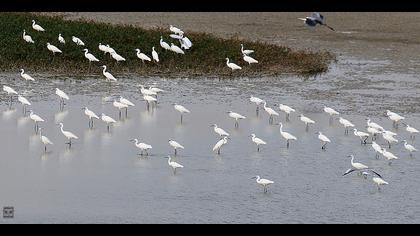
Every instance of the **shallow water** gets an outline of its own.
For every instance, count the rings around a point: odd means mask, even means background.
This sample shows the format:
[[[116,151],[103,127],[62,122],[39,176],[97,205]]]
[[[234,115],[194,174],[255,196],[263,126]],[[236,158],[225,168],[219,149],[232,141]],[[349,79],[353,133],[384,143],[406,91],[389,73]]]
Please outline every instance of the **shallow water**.
[[[364,61],[343,57],[327,74],[306,80],[292,76],[276,78],[226,80],[200,79],[121,78],[119,82],[110,86],[99,78],[77,79],[50,78],[44,74],[35,76],[37,80],[29,90],[27,84],[16,75],[2,74],[2,83],[12,86],[30,100],[35,113],[46,119],[44,134],[54,142],[47,154],[43,154],[43,147],[35,133],[32,121],[22,115],[21,107],[15,102],[11,111],[7,110],[7,96],[1,96],[0,146],[2,151],[0,162],[0,206],[15,206],[15,219],[0,219],[7,223],[328,223],[418,223],[420,187],[418,153],[411,159],[399,143],[390,150],[400,158],[389,166],[383,157],[376,161],[374,152],[369,145],[360,145],[360,141],[351,133],[345,136],[337,120],[329,126],[328,116],[322,112],[322,103],[335,108],[364,131],[366,116],[392,130],[392,123],[382,114],[386,108],[406,115],[406,122],[418,128],[420,121],[418,84],[415,71],[403,73],[384,71],[390,62],[381,60]],[[270,107],[275,103],[284,103],[296,108],[298,112],[291,114],[291,122],[285,122],[284,113],[275,122],[282,121],[285,125],[284,129],[298,137],[288,150],[279,133],[279,126],[269,125],[266,113],[261,109],[259,118],[255,113],[255,106],[248,101],[250,94],[267,100]],[[107,133],[105,124],[96,120],[94,130],[88,130],[88,121],[81,108],[86,106],[98,114],[103,112],[118,119],[118,110],[112,106],[112,96],[122,95],[137,104]],[[357,161],[374,168],[390,183],[379,192],[370,178],[364,179],[355,175],[341,176],[350,166],[349,154],[354,154]],[[166,91],[159,96],[158,107],[148,112],[136,84],[155,84]],[[185,146],[174,160],[186,166],[174,175],[163,156],[173,153],[167,139],[174,139]],[[215,123],[231,134],[231,138],[219,157],[210,150],[219,139],[210,126]],[[137,138],[153,146],[148,158],[137,156],[138,150],[127,140]],[[64,122],[64,129],[74,132],[79,138],[70,149],[55,123]],[[58,110],[59,102],[54,92],[57,86],[71,96],[62,113]],[[251,178],[255,174],[274,181],[267,194]],[[306,132],[303,124],[296,116],[302,112],[318,122]],[[247,116],[235,130],[233,120],[225,114],[229,109]],[[171,105],[176,102],[185,106],[192,112],[184,116],[184,123],[180,124],[179,115]],[[323,131],[332,141],[323,152],[315,131]],[[258,153],[250,138],[251,132],[268,142]],[[398,140],[408,139],[408,135],[402,126],[398,130]],[[377,143],[385,144],[381,137]],[[398,80],[394,80],[394,73],[398,75]],[[419,146],[414,139],[414,146]]]

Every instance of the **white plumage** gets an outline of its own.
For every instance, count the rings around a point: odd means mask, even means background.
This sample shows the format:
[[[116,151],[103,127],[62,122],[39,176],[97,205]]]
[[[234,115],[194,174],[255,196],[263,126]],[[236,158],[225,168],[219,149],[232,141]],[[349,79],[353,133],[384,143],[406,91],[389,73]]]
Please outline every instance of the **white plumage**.
[[[175,33],[175,34],[182,35],[185,33],[180,29],[174,26],[170,25],[169,29],[171,29],[169,30]]]
[[[148,144],[141,142],[138,141],[138,139],[134,139],[130,141],[134,141],[135,146],[141,150],[140,156],[141,155],[143,155],[143,152],[146,152],[146,155],[148,155],[148,150],[153,148],[152,147],[152,146]]]
[[[69,100],[69,96],[64,92],[61,90],[57,88],[56,89],[55,94],[57,95],[62,99],[64,99]]]
[[[324,106],[324,112],[328,113],[330,116],[335,115],[339,115],[339,112],[338,112],[332,108]]]
[[[171,42],[171,47],[170,47],[172,51],[178,54],[185,54],[183,50],[177,46],[172,43]]]
[[[32,27],[34,30],[42,32],[46,30],[38,24],[36,24],[35,20],[32,20]]]
[[[35,43],[30,35],[26,35],[26,31],[24,29],[23,34],[23,38],[26,42],[31,43]]]
[[[158,54],[155,50],[154,48],[156,47],[152,47],[152,57],[154,61],[159,62],[159,58]]]
[[[249,63],[249,65],[253,63],[257,63],[259,62],[255,59],[245,54],[243,54],[243,60]]]
[[[106,78],[106,80],[113,81],[117,81],[117,79],[110,73],[106,71],[107,67],[104,65],[100,67],[104,68],[103,69],[103,74]]]
[[[61,32],[58,37],[58,41],[63,44],[65,44],[65,39],[62,37]]]
[[[171,50],[171,48],[168,43],[167,43],[163,41],[163,37],[161,36],[160,42],[160,46],[166,50]]]
[[[35,79],[31,76],[25,73],[24,70],[25,69],[21,69],[21,73],[20,73],[22,78],[26,80],[27,81],[35,81]]]
[[[254,50],[244,50],[243,44],[241,44],[241,53],[245,55],[251,55],[249,54],[254,53]]]
[[[151,61],[151,58],[146,55],[139,50],[141,49],[135,49],[137,53],[136,54],[138,58],[142,60],[143,64],[145,60],[147,61]]]
[[[84,56],[90,61],[88,62],[96,61],[94,62],[99,62],[99,59],[98,59],[92,54],[88,52],[88,49],[84,49],[84,53],[85,51]]]
[[[165,157],[168,158],[168,165],[173,168],[174,172],[175,175],[176,173],[176,169],[179,168],[183,168],[184,166],[174,161],[171,161],[172,158],[169,156]]]
[[[227,139],[228,139],[226,136],[224,137],[217,142],[214,146],[212,150],[215,151],[217,150],[217,153],[220,154],[221,148],[221,147],[227,143]]]
[[[118,62],[122,61],[126,61],[126,59],[114,51],[110,53],[113,59],[114,59]]]
[[[352,155],[348,156],[351,157],[351,163],[352,167],[353,167],[358,170],[364,169],[368,169],[368,166],[365,165],[361,163],[356,162],[352,161],[354,160],[354,156]]]
[[[62,53],[62,51],[55,46],[49,43],[47,43],[47,49],[52,52],[53,52],[54,56],[55,54],[56,53]]]
[[[237,70],[239,70],[243,68],[234,63],[230,62],[229,58],[226,58],[226,63],[228,67],[232,69],[232,71]]]
[[[267,186],[274,183],[275,182],[267,179],[263,179],[259,177],[261,176],[256,175],[258,176],[252,177],[256,179],[257,184],[261,185],[261,187],[262,185],[264,189],[264,193],[267,192]]]
[[[257,151],[259,151],[259,146],[262,145],[266,145],[266,142],[263,140],[255,136],[257,135],[253,134],[255,133],[251,134],[251,138],[252,142],[254,142],[257,146]]]
[[[224,130],[221,128],[216,125],[218,124],[214,124],[212,125],[214,128],[214,132],[220,136],[229,136],[229,133],[228,133]]]
[[[289,140],[297,140],[297,138],[291,134],[287,132],[284,132],[282,128],[283,128],[283,124],[282,123],[278,123],[280,124],[280,133],[283,138],[286,139],[287,143],[287,147],[289,147]]]
[[[72,36],[72,40],[76,45],[81,46],[85,46],[84,42],[79,38],[74,36]]]
[[[183,146],[177,142],[173,140],[169,140],[168,142],[171,147],[174,148],[175,156],[177,153],[177,149],[184,149],[184,146]]]

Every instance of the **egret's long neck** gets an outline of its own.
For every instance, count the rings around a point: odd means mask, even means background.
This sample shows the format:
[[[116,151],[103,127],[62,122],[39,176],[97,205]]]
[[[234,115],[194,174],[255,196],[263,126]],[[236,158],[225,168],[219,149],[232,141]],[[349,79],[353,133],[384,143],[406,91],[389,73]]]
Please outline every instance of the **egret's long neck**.
[[[21,75],[23,76],[24,72],[23,68],[21,71]]]
[[[103,73],[104,75],[106,71],[106,67],[104,67],[103,69]]]
[[[228,66],[229,62],[229,59],[227,59],[226,63]]]
[[[259,182],[260,180],[260,176],[257,176],[257,177],[256,181]]]
[[[171,162],[171,157],[169,157],[168,160],[168,164],[172,163]]]
[[[63,126],[64,125],[60,125],[61,132],[64,133]]]
[[[264,102],[264,108],[266,108],[266,102]]]
[[[26,32],[24,30],[23,32],[23,36],[26,36]]]
[[[284,125],[280,124],[280,132],[283,133],[282,128],[282,126]]]
[[[354,159],[354,156],[351,156],[351,162],[353,165],[354,161],[353,163]]]

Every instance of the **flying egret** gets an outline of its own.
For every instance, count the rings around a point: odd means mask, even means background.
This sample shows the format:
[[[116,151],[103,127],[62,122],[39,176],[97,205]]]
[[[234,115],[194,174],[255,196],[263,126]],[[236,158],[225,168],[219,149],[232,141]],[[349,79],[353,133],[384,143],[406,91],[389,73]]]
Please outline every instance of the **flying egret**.
[[[273,122],[273,116],[279,116],[279,112],[278,114],[274,109],[271,108],[266,106],[266,101],[264,101],[264,106],[263,106],[265,111],[269,114],[269,124],[272,124]]]
[[[147,102],[147,110],[149,110],[150,104],[150,103],[155,102],[157,102],[157,99],[149,95],[143,95],[143,99]]]
[[[391,143],[393,142],[397,143],[399,141],[391,135],[386,133],[387,132],[382,132],[382,136],[384,140],[385,139],[388,143],[389,149],[391,149]]]
[[[34,30],[42,32],[46,30],[38,24],[36,24],[35,20],[32,20],[32,27]]]
[[[173,104],[175,111],[176,109],[179,113],[180,111],[181,117],[180,116],[181,122],[182,125],[183,118],[183,114],[186,113],[190,113],[190,111],[183,106],[178,104]]]
[[[257,152],[259,152],[260,148],[259,149],[260,145],[266,145],[267,143],[261,139],[257,137],[256,136],[253,132],[250,136],[253,143],[254,142],[257,146]]]
[[[122,61],[126,61],[126,59],[114,51],[115,52],[111,52],[111,54],[112,58],[116,60],[118,62]]]
[[[182,35],[185,33],[180,29],[174,26],[170,25],[169,29],[171,29],[169,30],[175,33],[175,34]]]
[[[85,107],[81,109],[85,110],[84,111],[84,113],[87,117],[88,115],[89,121],[89,128],[93,128],[94,122],[93,118],[95,118],[99,120],[99,118],[94,112],[90,110],[86,107]]]
[[[297,117],[299,117],[301,121],[305,123],[306,127],[305,129],[307,132],[309,128],[309,124],[315,124],[315,121],[307,117],[302,114],[301,114]]]
[[[23,32],[23,38],[26,42],[31,43],[35,43],[30,35],[27,35],[25,29]]]
[[[22,78],[26,80],[27,81],[35,81],[35,79],[31,76],[25,73],[24,70],[25,69],[21,69],[21,73],[20,73]]]
[[[173,169],[174,172],[172,173],[176,174],[176,169],[179,168],[183,168],[184,166],[174,161],[171,161],[172,158],[169,155],[164,158],[168,158],[168,165],[173,168]]]
[[[173,140],[169,140],[168,142],[171,147],[174,148],[174,153],[176,157],[177,154],[177,149],[184,149],[184,146],[183,146],[177,142]]]
[[[304,21],[305,25],[309,26],[310,27],[314,27],[318,24],[319,24],[328,28],[333,31],[335,31],[332,27],[328,26],[325,22],[325,17],[319,13],[317,12],[313,12],[311,15],[311,16],[304,18],[297,18]]]
[[[324,112],[328,113],[330,117],[330,124],[332,123],[333,119],[333,117],[332,119],[333,115],[339,115],[339,112],[338,112],[332,108],[330,107],[324,106],[323,111],[324,109]]]
[[[381,185],[388,185],[388,182],[384,181],[382,178],[378,177],[373,177],[372,179],[374,183],[375,181],[376,185],[377,183],[378,191],[382,190],[380,188]]]
[[[72,36],[72,40],[76,45],[81,46],[85,46],[84,42],[79,38],[74,36]]]
[[[63,122],[62,124],[61,122],[57,125],[60,126],[60,129],[62,133],[69,141],[69,142],[65,144],[69,144],[69,147],[71,147],[72,141],[72,139],[78,139],[78,137],[74,134],[72,132],[63,130],[63,125],[64,127]]]
[[[266,194],[267,190],[268,185],[275,183],[274,182],[270,180],[266,179],[261,179],[260,176],[257,175],[257,176],[250,178],[252,179],[256,179],[256,181],[259,185],[263,186],[264,190],[264,194],[265,192]]]
[[[318,139],[321,140],[322,144],[322,145],[321,149],[325,150],[327,143],[330,143],[331,141],[330,139],[319,131],[318,133],[317,131],[318,137]]]
[[[400,159],[392,153],[388,151],[384,148],[382,148],[382,155],[389,161],[388,164],[389,165],[391,165],[392,160]]]
[[[235,118],[235,127],[237,128],[239,125],[238,120],[242,119],[246,119],[246,117],[238,113],[231,111],[226,112],[228,113],[229,117],[233,118],[234,120]]]
[[[37,134],[39,129],[38,123],[40,122],[42,122],[46,121],[39,116],[35,114],[34,113],[31,109],[29,112],[30,112],[30,116],[29,114],[30,119],[32,119],[33,120],[35,124],[34,129]]]
[[[13,88],[12,88],[8,86],[4,85],[3,87],[3,91],[4,91],[10,96],[9,103],[9,108],[11,108],[12,104],[12,100],[13,94],[19,95],[18,94]]]
[[[214,127],[214,132],[220,136],[229,136],[229,133],[228,133],[224,130],[221,128],[216,125],[218,124],[214,124],[210,126],[213,127]]]
[[[410,137],[411,139],[415,139],[415,134],[418,133],[419,133],[419,131],[413,127],[412,127],[409,125],[405,123],[403,123],[406,127],[406,131],[410,133]]]
[[[408,143],[406,140],[401,141],[404,142],[404,148],[410,152],[410,157],[412,157],[412,152],[416,152],[417,150],[415,147],[409,144]]]
[[[295,109],[292,108],[288,106],[283,104],[279,104],[279,109],[284,112],[286,113],[286,121],[290,120],[289,119],[290,114],[291,112],[295,112]]]
[[[167,43],[163,41],[163,37],[161,35],[160,42],[160,46],[166,50],[171,50],[171,48],[168,43]]]
[[[401,119],[402,120],[406,118],[396,113],[389,111],[391,110],[386,110],[386,115],[387,115],[389,119],[393,121],[393,126],[396,128],[398,128],[398,123]]]
[[[355,127],[355,125],[348,120],[341,117],[339,117],[339,123],[343,125],[345,129],[345,134],[348,134],[348,130],[349,132],[348,128],[351,127]]]
[[[103,112],[101,115],[101,120],[107,124],[107,130],[109,133],[110,129],[110,124],[116,123],[116,120],[112,118],[111,117],[106,115]]]
[[[361,131],[356,130],[358,129],[353,129],[354,133],[354,135],[360,138],[361,142],[361,144],[366,144],[367,139],[369,138],[369,134]]]
[[[128,99],[124,98],[121,96],[120,97],[119,102],[123,104],[127,105],[126,110],[126,116],[127,118],[128,110],[128,106],[135,106],[135,104],[134,104],[130,101]]]
[[[44,145],[44,151],[46,154],[47,150],[47,145],[53,145],[53,142],[49,141],[51,140],[45,136],[42,135],[42,128],[43,130],[42,126],[40,129],[39,127],[39,133],[41,141]]]
[[[118,100],[114,100],[113,102],[113,106],[117,108],[118,108],[119,112],[119,119],[121,119],[121,109],[125,109],[124,108],[128,109],[128,105],[117,101]]]
[[[287,132],[284,132],[283,129],[283,125],[280,121],[279,126],[280,124],[280,133],[283,138],[286,139],[287,143],[287,148],[289,148],[289,141],[292,140],[297,140],[297,138],[291,134]]]
[[[376,142],[372,141],[372,145],[371,143],[373,150],[374,148],[376,160],[377,159],[379,158],[379,154],[382,154],[382,147],[378,144]]]
[[[177,46],[172,43],[171,44],[171,48],[170,46],[171,50],[172,51],[178,54],[185,54],[183,50]]]
[[[250,99],[251,102],[256,104],[256,113],[258,117],[259,111],[259,105],[263,103],[265,101],[257,97],[251,96]]]
[[[255,52],[253,51],[255,50],[244,50],[243,44],[241,44],[241,53],[244,55],[249,55]]]
[[[384,129],[383,127],[378,124],[374,122],[373,121],[372,123],[370,118],[366,118],[367,122],[367,124],[368,126],[380,131],[383,131]]]
[[[226,136],[225,136],[219,140],[214,146],[212,150],[215,151],[217,150],[217,154],[219,154],[220,156],[221,147],[226,144],[227,144],[227,140],[229,139],[231,139]]]
[[[369,126],[367,128],[367,132],[371,134],[372,136],[372,140],[375,140],[377,135],[382,133],[383,132],[379,130]]]
[[[47,43],[47,49],[53,53],[54,56],[55,54],[56,53],[62,53],[62,51],[55,46],[51,44],[48,42]]]
[[[129,141],[134,142],[135,146],[141,150],[141,153],[139,155],[143,156],[143,152],[145,152],[148,157],[148,150],[153,148],[152,147],[152,146],[148,144],[141,142],[138,141],[138,139],[133,139]]]
[[[58,95],[60,98],[60,110],[62,110],[63,109],[65,104],[64,100],[69,100],[69,98],[67,94],[61,90],[57,88],[56,87],[55,94]]]
[[[92,54],[87,51],[89,50],[85,48],[83,51],[85,52],[84,55],[89,61],[90,64],[92,61],[97,62],[99,62],[99,59],[98,59]]]
[[[26,98],[20,95],[18,95],[18,100],[22,105],[23,114],[26,114],[26,106],[30,106],[31,104]]]
[[[100,66],[103,68],[103,74],[105,77],[107,81],[117,81],[117,79],[110,73],[106,71],[107,67],[104,65]]]
[[[255,59],[245,54],[243,54],[243,59],[244,61],[249,63],[249,65],[253,63],[256,63],[254,64],[258,63],[258,60]]]
[[[65,44],[65,39],[62,37],[61,32],[58,37],[58,41],[63,44]]]
[[[152,56],[153,60],[157,63],[159,62],[159,58],[158,54],[155,50],[154,48],[155,48],[153,45],[152,50]]]
[[[151,58],[146,55],[139,50],[141,49],[135,49],[137,57],[142,60],[142,62],[143,64],[145,60],[147,61],[151,61]]]
[[[241,67],[236,64],[229,61],[229,58],[226,58],[226,63],[228,67],[232,69],[232,71],[242,69],[242,67]]]

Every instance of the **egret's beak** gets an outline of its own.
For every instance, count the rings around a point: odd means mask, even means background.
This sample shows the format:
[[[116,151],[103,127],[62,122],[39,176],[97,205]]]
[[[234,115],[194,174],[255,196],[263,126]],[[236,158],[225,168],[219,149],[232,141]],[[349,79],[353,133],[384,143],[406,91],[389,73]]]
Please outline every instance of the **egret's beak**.
[[[128,140],[131,142],[132,142],[135,140],[133,139]]]

